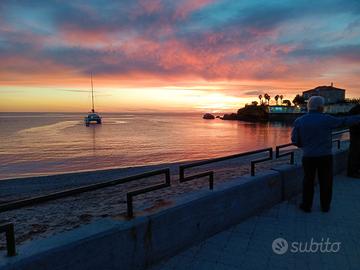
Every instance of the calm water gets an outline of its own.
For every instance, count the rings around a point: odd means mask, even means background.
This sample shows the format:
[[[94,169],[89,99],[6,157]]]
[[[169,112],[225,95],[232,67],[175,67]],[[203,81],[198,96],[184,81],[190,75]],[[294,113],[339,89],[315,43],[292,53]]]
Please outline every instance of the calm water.
[[[200,115],[176,114],[103,114],[103,124],[85,127],[82,120],[85,114],[13,113],[0,113],[1,142],[0,147],[0,179],[17,177],[109,168],[134,166],[155,164],[207,158],[237,153],[289,142],[290,127],[282,124],[266,124],[216,120],[203,120]]]

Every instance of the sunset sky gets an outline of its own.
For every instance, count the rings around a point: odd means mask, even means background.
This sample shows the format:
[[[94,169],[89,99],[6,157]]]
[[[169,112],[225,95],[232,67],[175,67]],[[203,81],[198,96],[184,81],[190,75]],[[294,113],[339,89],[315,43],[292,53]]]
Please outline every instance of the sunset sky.
[[[273,96],[279,93],[292,100],[295,94],[320,85],[328,85],[332,82],[338,87],[347,89],[347,97],[360,97],[360,0],[278,1],[182,0],[126,0],[116,1],[94,0],[81,1],[21,0],[0,0],[0,111],[88,111],[90,107],[90,73],[93,73],[97,110],[101,112],[134,111],[232,111],[266,92]]]

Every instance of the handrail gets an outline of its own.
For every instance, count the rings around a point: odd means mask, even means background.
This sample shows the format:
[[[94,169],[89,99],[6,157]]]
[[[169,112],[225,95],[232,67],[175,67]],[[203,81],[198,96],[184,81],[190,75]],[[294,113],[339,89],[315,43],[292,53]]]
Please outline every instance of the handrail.
[[[280,154],[280,149],[285,148],[292,146],[294,146],[294,144],[292,143],[287,143],[289,144],[285,144],[277,146],[276,147],[276,159],[277,159],[281,157],[290,156],[290,164],[294,165],[294,153],[295,155],[294,151],[290,151]]]
[[[256,160],[252,161],[251,162],[251,176],[255,176],[255,166],[258,162],[259,163],[271,160],[273,159],[273,151],[272,147],[270,148],[263,149],[267,152],[269,152],[269,156],[266,158]]]
[[[343,130],[332,132],[333,137],[334,135],[338,135],[342,134],[347,133],[351,130],[348,129],[344,129],[346,130]]]
[[[251,176],[255,176],[255,165],[258,163],[274,159],[273,158],[273,150],[270,146],[269,148],[267,148],[246,152],[227,156],[210,159],[196,162],[179,166],[179,182],[185,182],[203,177],[208,176],[209,178],[209,188],[213,190],[214,175],[214,171],[209,171],[189,176],[185,176],[185,169],[197,167],[205,165],[212,163],[219,162],[231,159],[262,153],[268,152],[269,156],[265,158],[251,161]]]
[[[276,147],[276,157],[277,159],[281,157],[288,156],[290,156],[290,164],[294,164],[294,158],[295,152],[293,151],[286,152],[282,154],[280,154],[280,149],[285,148],[292,146],[296,146],[292,143],[287,143],[289,144],[285,144],[277,146]],[[335,131],[337,132],[332,132],[332,136],[340,135],[345,133],[349,132],[349,129],[344,129],[346,130]],[[337,143],[337,149],[340,149],[341,145],[341,140],[339,137],[338,139],[334,139],[333,138],[332,143]]]
[[[72,189],[69,189],[57,192],[51,193],[47,195],[28,198],[29,199],[24,199],[18,200],[3,204],[0,204],[0,212],[3,212],[33,205],[70,196],[80,194],[86,192],[92,191],[103,188],[117,185],[127,183],[132,181],[157,175],[164,172],[165,168],[161,170],[151,171],[140,174],[127,177],[119,179],[88,185]]]
[[[157,190],[165,188],[170,186],[171,185],[170,178],[170,169],[169,168],[165,169],[156,171],[156,174],[152,175],[152,176],[164,174],[165,176],[165,183],[163,183],[144,188],[128,192],[127,195],[127,216],[130,218],[134,217],[133,216],[133,197],[138,195]]]
[[[344,129],[346,130],[337,131],[332,133],[332,137],[333,136],[344,134],[349,132],[351,130],[347,129]],[[341,147],[341,139],[339,138],[335,139],[334,140],[333,138],[332,143],[337,143],[337,149],[340,149]]]
[[[197,179],[204,177],[208,177],[209,179],[209,189],[212,190],[213,190],[214,182],[214,171],[206,171],[208,172],[201,173],[186,177],[182,178],[179,178],[179,182],[181,183],[186,182]]]
[[[341,139],[336,139],[332,140],[332,143],[337,143],[337,149],[340,149],[341,147]]]
[[[13,223],[7,223],[3,224],[0,224],[0,233],[5,233],[6,235],[6,242],[7,252],[7,256],[11,257],[16,255],[15,237],[14,234],[14,227]]]

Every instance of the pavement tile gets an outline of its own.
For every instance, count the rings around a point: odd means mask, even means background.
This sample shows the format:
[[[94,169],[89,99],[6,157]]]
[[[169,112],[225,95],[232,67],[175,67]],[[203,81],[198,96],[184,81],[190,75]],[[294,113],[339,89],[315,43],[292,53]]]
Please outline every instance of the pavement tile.
[[[299,210],[297,206],[301,200],[300,196],[279,204],[228,229],[214,236],[168,260],[161,262],[150,270],[183,269],[229,270],[242,269],[260,270],[271,269],[281,270],[290,269],[308,270],[313,269],[342,269],[356,270],[360,269],[360,180],[339,175],[334,180],[334,191],[331,211],[325,214],[320,211],[318,187],[315,192],[313,211],[307,214]],[[339,252],[323,253],[319,252],[313,253],[306,252],[304,253],[294,252],[291,245],[294,242],[310,245],[311,239],[317,243],[325,242],[328,237],[331,242],[341,242]],[[286,253],[282,255],[275,254],[272,249],[272,242],[279,237],[283,238],[288,242],[289,247]]]

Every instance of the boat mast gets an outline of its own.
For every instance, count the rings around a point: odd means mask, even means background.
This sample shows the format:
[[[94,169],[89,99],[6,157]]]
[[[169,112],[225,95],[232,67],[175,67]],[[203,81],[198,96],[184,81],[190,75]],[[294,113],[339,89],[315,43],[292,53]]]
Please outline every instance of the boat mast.
[[[92,112],[94,113],[95,112],[94,107],[94,101],[93,86],[92,73],[91,74],[91,81],[92,95]]]

